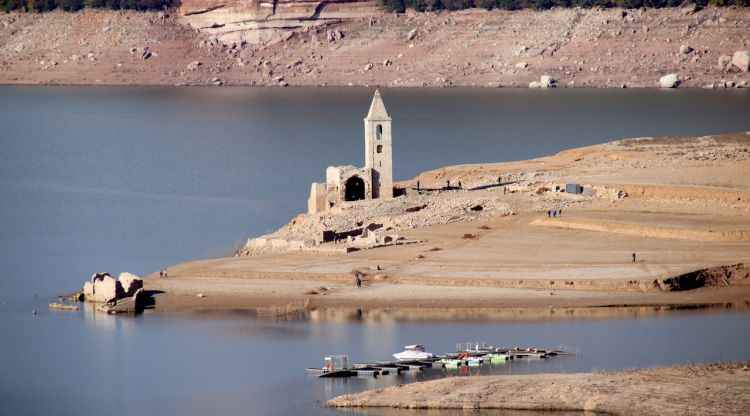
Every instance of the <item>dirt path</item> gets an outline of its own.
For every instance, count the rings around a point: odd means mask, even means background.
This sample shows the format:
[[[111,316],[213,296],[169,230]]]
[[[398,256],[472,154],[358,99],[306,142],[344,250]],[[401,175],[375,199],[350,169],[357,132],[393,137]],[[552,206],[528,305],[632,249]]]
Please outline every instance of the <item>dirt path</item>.
[[[408,384],[337,397],[327,402],[331,407],[387,407],[417,409],[490,409],[582,411],[614,415],[746,415],[750,410],[750,372],[747,363],[729,363],[673,367],[633,371],[598,373],[519,375],[474,377],[454,377],[433,381]]]

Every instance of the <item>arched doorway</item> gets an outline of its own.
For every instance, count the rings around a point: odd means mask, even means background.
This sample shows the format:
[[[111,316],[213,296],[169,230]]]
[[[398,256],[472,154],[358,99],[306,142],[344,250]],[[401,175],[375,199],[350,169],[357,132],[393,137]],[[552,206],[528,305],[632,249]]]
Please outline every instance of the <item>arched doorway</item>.
[[[365,184],[364,180],[357,176],[352,176],[346,181],[345,186],[345,201],[353,201],[365,199]]]

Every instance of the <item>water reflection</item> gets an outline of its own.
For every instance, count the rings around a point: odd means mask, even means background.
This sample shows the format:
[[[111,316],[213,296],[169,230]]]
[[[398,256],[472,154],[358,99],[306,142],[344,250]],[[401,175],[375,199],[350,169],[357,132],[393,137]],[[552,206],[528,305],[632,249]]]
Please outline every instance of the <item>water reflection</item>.
[[[201,319],[148,311],[139,317],[109,316],[84,305],[82,311],[67,313],[40,312],[36,317],[27,312],[4,314],[0,322],[4,360],[0,361],[0,414],[40,414],[64,411],[84,413],[86,408],[106,408],[111,416],[137,413],[169,415],[235,414],[272,415],[283,414],[340,415],[343,411],[326,407],[325,401],[341,394],[442,377],[588,371],[595,369],[621,369],[713,360],[750,358],[750,334],[746,329],[750,313],[715,309],[696,311],[659,308],[593,309],[574,318],[512,319],[504,310],[464,311],[453,319],[426,311],[386,310],[376,312],[349,310],[311,311],[309,320],[259,321],[252,314],[222,315],[208,314]],[[374,378],[322,379],[305,374],[305,368],[321,365],[324,355],[348,354],[352,363],[392,359],[391,354],[414,342],[424,343],[431,352],[442,353],[454,350],[457,342],[480,339],[499,346],[523,346],[556,347],[561,343],[577,347],[581,354],[537,360],[521,360],[458,370],[428,369]],[[402,415],[398,411],[364,414]],[[424,314],[417,319],[408,317],[419,312]],[[85,407],[80,394],[86,392]],[[479,312],[485,319],[474,320]],[[418,414],[455,414],[450,412]]]
[[[93,329],[98,329],[110,331],[116,330],[118,326],[122,326],[122,321],[127,321],[128,317],[122,317],[126,319],[118,319],[119,317],[101,312],[96,310],[97,304],[90,302],[84,302],[80,303],[83,316],[87,327]]]
[[[284,322],[301,321],[324,322],[342,322],[359,321],[365,324],[372,323],[382,324],[409,321],[459,321],[482,322],[513,321],[534,321],[587,319],[646,318],[682,311],[700,311],[708,313],[720,313],[729,310],[741,312],[750,310],[750,302],[726,303],[687,305],[664,305],[621,307],[604,306],[606,307],[544,308],[381,308],[368,309],[356,308],[315,308],[272,316],[257,316],[251,312],[215,312],[214,316],[245,318],[255,317],[259,322]]]
[[[598,414],[591,412],[572,412],[550,411],[499,410],[465,410],[461,409],[455,410],[435,410],[413,409],[399,409],[376,408],[372,409],[341,409],[343,415],[378,416],[452,416],[456,415],[473,416],[577,416],[595,416]]]

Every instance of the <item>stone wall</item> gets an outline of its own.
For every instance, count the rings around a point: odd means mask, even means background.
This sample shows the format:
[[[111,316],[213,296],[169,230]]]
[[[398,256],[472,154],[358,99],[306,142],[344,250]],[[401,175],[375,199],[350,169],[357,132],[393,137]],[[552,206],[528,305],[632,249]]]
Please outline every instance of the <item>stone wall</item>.
[[[308,200],[308,213],[314,214],[326,209],[327,200],[327,193],[326,184],[313,183],[311,187],[311,192],[310,196]]]
[[[326,171],[326,180],[328,188],[328,201],[335,205],[346,200],[346,184],[349,179],[355,176],[361,179],[364,183],[364,195],[365,199],[372,199],[373,192],[372,175],[372,169],[368,168],[358,168],[351,165],[345,166],[336,166],[328,167]]]

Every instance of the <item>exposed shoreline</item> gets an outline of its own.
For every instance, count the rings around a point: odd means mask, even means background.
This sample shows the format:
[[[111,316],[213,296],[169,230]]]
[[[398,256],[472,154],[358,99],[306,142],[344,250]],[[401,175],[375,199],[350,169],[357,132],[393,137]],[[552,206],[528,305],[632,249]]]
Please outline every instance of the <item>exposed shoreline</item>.
[[[742,415],[750,411],[750,370],[747,363],[716,363],[647,369],[634,371],[494,376],[452,377],[426,382],[420,382],[341,396],[328,401],[328,405],[335,407],[358,408],[388,407],[408,409],[457,409],[551,410],[619,415],[640,414],[681,415],[690,414],[713,415]]]
[[[0,85],[228,85],[283,86],[483,87],[526,87],[548,74],[560,88],[658,88],[660,77],[675,72],[682,88],[730,88],[750,86],[750,74],[728,65],[719,57],[750,49],[747,32],[750,16],[746,8],[710,6],[696,12],[679,9],[570,9],[502,11],[469,10],[454,12],[403,14],[376,13],[371,18],[351,18],[283,33],[283,38],[261,44],[225,45],[217,41],[209,30],[192,28],[179,11],[149,12],[86,10],[77,13],[53,12],[38,14],[11,13],[0,16]],[[330,41],[326,38],[329,30],[341,32],[345,37]]]
[[[280,251],[188,262],[170,267],[167,280],[152,274],[145,279],[145,289],[151,292],[158,312],[277,310],[279,314],[303,310],[343,309],[370,311],[478,309],[500,310],[535,309],[548,317],[563,309],[622,307],[686,307],[717,306],[745,311],[750,305],[750,177],[741,173],[750,171],[750,133],[737,133],[717,136],[650,138],[627,140],[570,150],[545,158],[499,164],[454,166],[427,172],[399,186],[412,187],[418,179],[425,188],[462,178],[468,189],[393,199],[398,205],[383,219],[373,218],[366,221],[392,221],[394,231],[415,243],[344,252],[339,249],[344,243],[328,243],[312,246],[306,252],[287,248]],[[512,211],[513,215],[493,214],[491,209],[463,214],[465,219],[431,223],[444,200],[459,202],[464,198],[470,206],[478,201]],[[309,232],[314,238],[319,217],[309,214],[299,216],[270,238],[304,238]],[[596,191],[592,196],[577,196],[553,192],[556,183],[579,182]],[[498,173],[512,179],[511,192],[481,186],[484,180],[496,181]],[[414,199],[431,205],[417,213],[397,211]],[[341,227],[358,220],[351,208],[336,214]],[[565,207],[564,218],[547,218],[548,207]],[[362,276],[363,288],[354,286],[354,273]],[[637,250],[638,262],[632,262],[629,255]]]

